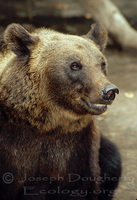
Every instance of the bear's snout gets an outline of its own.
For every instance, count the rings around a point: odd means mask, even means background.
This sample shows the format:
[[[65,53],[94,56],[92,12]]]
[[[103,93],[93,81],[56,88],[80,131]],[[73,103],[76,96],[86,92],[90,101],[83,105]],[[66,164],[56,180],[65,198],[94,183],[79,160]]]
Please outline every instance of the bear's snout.
[[[101,93],[104,100],[109,101],[109,102],[114,100],[115,99],[115,95],[116,93],[119,94],[119,88],[118,90],[117,86],[113,85],[106,85],[104,89],[103,89]]]

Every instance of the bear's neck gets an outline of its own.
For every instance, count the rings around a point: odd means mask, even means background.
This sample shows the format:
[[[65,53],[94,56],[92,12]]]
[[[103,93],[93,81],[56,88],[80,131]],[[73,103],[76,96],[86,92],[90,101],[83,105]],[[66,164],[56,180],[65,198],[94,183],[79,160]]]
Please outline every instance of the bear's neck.
[[[37,108],[35,110],[35,107],[26,113],[23,109],[19,112],[13,108],[7,107],[7,106],[3,104],[3,106],[1,103],[1,110],[4,112],[0,113],[0,118],[7,123],[7,121],[9,125],[10,123],[16,126],[21,126],[21,124],[26,124],[26,127],[29,123],[30,128],[35,129],[40,135],[44,134],[44,135],[49,133],[50,132],[56,132],[56,130],[60,130],[60,134],[66,134],[80,131],[88,126],[93,126],[92,130],[97,130],[95,123],[94,116],[90,115],[91,114],[83,115],[79,115],[69,111],[63,109],[55,108],[53,109],[55,110],[51,110],[47,108],[41,108],[39,105],[39,112]]]
[[[48,134],[49,132],[53,132],[52,133],[57,130],[59,130],[59,133],[64,135],[69,133],[78,132],[87,127],[88,126],[92,126],[95,128],[91,130],[97,129],[96,128],[95,121],[93,116],[89,114],[85,115],[78,115],[74,113],[70,113],[69,111],[65,110],[56,110],[52,111],[48,111],[46,114],[45,122],[44,120],[39,121],[39,123],[37,123],[37,126],[38,130],[39,130],[45,134],[45,133]],[[35,126],[36,123],[35,120],[32,120],[32,124]]]
[[[48,118],[49,119],[50,118],[49,122],[48,119],[45,124],[43,124],[43,128],[50,132],[51,127],[53,129],[51,130],[59,128],[61,130],[62,134],[67,134],[68,132],[71,133],[80,131],[85,128],[89,125],[94,124],[95,127],[94,118],[94,117],[90,115],[78,115],[74,113],[70,113],[70,112],[66,110],[62,110],[60,111],[56,111],[50,112],[50,114]]]

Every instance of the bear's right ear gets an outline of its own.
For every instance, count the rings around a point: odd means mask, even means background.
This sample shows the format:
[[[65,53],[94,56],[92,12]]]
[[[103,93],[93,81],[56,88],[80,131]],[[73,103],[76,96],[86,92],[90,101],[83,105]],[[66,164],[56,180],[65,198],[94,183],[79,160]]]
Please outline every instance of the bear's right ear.
[[[100,50],[101,51],[103,51],[106,46],[108,37],[108,33],[106,29],[103,24],[99,23],[96,23],[92,25],[90,31],[85,35],[83,36],[86,38],[88,38],[92,40],[96,43]]]
[[[18,24],[10,24],[5,31],[4,36],[5,43],[7,44],[7,45],[16,55],[21,56],[25,56],[30,54],[31,47],[38,42],[39,39],[38,36],[31,35],[27,30],[20,25]]]

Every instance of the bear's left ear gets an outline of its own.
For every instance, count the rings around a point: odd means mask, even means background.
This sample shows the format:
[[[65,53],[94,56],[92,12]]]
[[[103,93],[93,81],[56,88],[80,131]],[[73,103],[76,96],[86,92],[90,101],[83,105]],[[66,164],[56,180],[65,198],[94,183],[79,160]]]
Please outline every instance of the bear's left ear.
[[[103,51],[106,46],[108,37],[108,34],[106,28],[100,23],[96,23],[92,25],[90,31],[85,35],[83,36],[90,39],[94,41],[99,47],[100,51]]]
[[[37,43],[39,39],[38,36],[31,35],[27,30],[20,25],[18,24],[10,24],[5,31],[4,36],[5,43],[7,44],[7,45],[16,55],[21,56],[25,56],[30,54],[31,47],[36,43]]]

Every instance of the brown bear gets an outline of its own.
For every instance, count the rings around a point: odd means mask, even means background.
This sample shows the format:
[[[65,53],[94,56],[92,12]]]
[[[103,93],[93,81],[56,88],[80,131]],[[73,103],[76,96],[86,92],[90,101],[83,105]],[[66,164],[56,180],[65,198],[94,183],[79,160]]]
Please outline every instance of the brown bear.
[[[102,52],[106,46],[107,38],[107,32],[103,25],[99,24],[92,25],[90,30],[85,36],[79,36],[69,35],[43,28],[30,30],[18,24],[9,25],[0,39],[0,178],[0,200],[65,200],[110,200],[114,197],[114,192],[118,184],[121,172],[121,161],[119,153],[114,144],[107,139],[100,135],[95,123],[94,115],[102,114],[113,101],[118,90],[116,86],[111,84],[107,78],[107,62]]]

